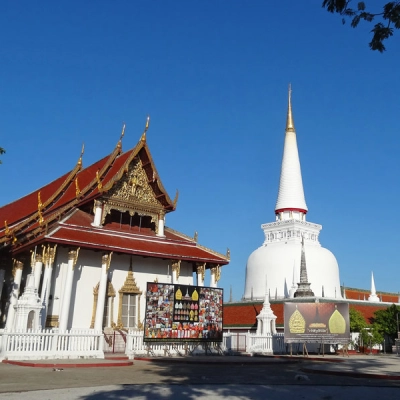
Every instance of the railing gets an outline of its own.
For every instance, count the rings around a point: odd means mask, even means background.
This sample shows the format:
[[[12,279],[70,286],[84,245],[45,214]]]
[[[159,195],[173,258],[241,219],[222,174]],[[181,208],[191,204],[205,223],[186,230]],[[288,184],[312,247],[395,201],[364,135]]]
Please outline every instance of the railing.
[[[0,332],[0,359],[8,359],[12,360],[25,359],[43,359],[48,358],[52,359],[69,358],[104,358],[103,347],[103,333],[92,330],[73,330],[62,332],[49,329],[50,330],[24,331]]]
[[[285,353],[284,335],[282,333],[278,334],[271,334],[262,335],[248,334],[248,346],[246,350],[248,353],[281,354]]]
[[[185,342],[181,343],[173,342],[164,342],[166,343],[154,342],[149,343],[143,341],[143,331],[130,330],[127,335],[126,340],[126,354],[132,359],[135,355],[156,356],[172,356],[176,355],[180,356],[192,354],[192,355],[199,354],[223,354],[227,349],[227,342],[229,339],[224,335],[222,343],[212,342]]]
[[[25,331],[27,332],[17,331],[7,332],[6,330],[0,331],[0,359],[16,360],[21,359],[50,359],[73,358],[104,358],[104,351],[124,351],[131,359],[138,355],[153,356],[176,356],[204,354],[219,354],[250,353],[281,354],[286,352],[283,334],[273,334],[258,336],[249,332],[245,333],[224,333],[222,342],[185,342],[181,343],[173,342],[164,343],[156,342],[148,343],[143,341],[143,331],[131,330],[126,334],[126,343],[118,334],[108,335],[92,330],[73,330],[62,332],[50,330]],[[122,348],[115,349],[118,342]]]

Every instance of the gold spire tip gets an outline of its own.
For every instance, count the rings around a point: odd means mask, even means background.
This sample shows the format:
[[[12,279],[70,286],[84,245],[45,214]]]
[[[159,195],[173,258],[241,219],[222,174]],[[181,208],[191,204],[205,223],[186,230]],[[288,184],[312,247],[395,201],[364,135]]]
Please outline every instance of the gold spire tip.
[[[288,110],[287,115],[286,132],[295,132],[294,124],[293,119],[292,113],[291,98],[292,89],[291,88],[291,84],[289,84],[288,93]]]
[[[146,134],[149,127],[150,120],[150,116],[148,114],[146,121],[145,128],[141,137],[142,142],[143,141],[146,141]]]
[[[124,136],[126,124],[124,123],[122,128],[121,137],[120,135],[120,139],[121,141]]]

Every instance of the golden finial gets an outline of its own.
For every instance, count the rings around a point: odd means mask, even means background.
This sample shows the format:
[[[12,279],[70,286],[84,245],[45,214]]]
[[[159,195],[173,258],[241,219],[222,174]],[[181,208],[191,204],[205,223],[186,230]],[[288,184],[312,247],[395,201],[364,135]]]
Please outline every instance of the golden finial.
[[[40,210],[43,206],[41,199],[41,193],[39,190],[38,195],[38,209]]]
[[[199,232],[195,231],[194,236],[194,238],[193,238],[196,243],[198,242],[198,233]]]
[[[39,222],[40,227],[42,225],[44,221],[42,213],[40,208],[38,208]]]
[[[78,181],[78,177],[76,177],[75,181],[76,193],[76,197],[78,197],[80,193],[79,183]]]
[[[146,134],[149,127],[150,120],[150,116],[148,114],[147,118],[145,128],[141,138],[141,141],[146,141]]]
[[[82,159],[84,152],[84,144],[83,142],[81,152],[78,162],[78,166],[81,167],[82,165]]]
[[[5,235],[7,236],[11,235],[9,234],[11,233],[9,228],[7,224],[7,220],[4,221],[5,231]]]
[[[295,132],[294,124],[293,119],[292,113],[291,98],[291,94],[292,90],[291,88],[291,84],[289,84],[288,97],[288,110],[287,115],[286,132]]]
[[[124,137],[125,128],[126,126],[124,122],[122,129],[121,136],[120,135],[120,140],[121,142],[123,137]]]
[[[43,206],[41,199],[41,192],[38,192],[38,209],[39,223],[40,227],[42,225],[44,221],[43,216],[41,211]]]
[[[230,250],[231,249],[227,248],[226,257],[229,261],[230,259]]]
[[[173,205],[175,209],[178,201],[179,196],[179,192],[177,188],[176,192],[175,197],[173,201]]]
[[[96,173],[96,178],[98,185],[98,190],[101,191],[103,186],[102,185],[99,175],[99,170],[97,170]]]

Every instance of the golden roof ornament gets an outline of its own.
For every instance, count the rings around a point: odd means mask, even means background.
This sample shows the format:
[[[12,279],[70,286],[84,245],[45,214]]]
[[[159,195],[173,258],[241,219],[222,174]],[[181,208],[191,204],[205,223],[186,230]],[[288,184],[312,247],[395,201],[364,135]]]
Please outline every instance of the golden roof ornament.
[[[177,188],[176,192],[175,197],[173,201],[173,205],[175,209],[176,208],[179,196],[179,191]]]
[[[11,232],[7,224],[7,220],[5,220],[4,223],[5,231],[5,235],[8,236],[12,233]]]
[[[145,142],[146,140],[146,134],[149,127],[150,120],[150,116],[148,114],[147,118],[144,131],[141,137],[141,141]]]
[[[199,232],[195,231],[193,239],[197,244],[198,241],[198,233]]]
[[[38,192],[38,209],[39,223],[40,227],[44,222],[44,219],[42,213],[42,209],[43,205],[41,199],[41,194],[42,193]]]
[[[103,186],[102,185],[99,175],[99,170],[97,170],[96,173],[96,179],[98,184],[97,187],[98,185],[98,190],[101,191]]]
[[[122,140],[124,136],[125,130],[125,128],[126,126],[124,122],[122,129],[122,131],[120,137],[120,138],[117,144],[117,148],[121,151],[122,147]]]
[[[38,195],[38,208],[39,210],[42,209],[43,205],[41,199],[41,193],[39,190]]]
[[[84,144],[83,142],[81,152],[78,162],[79,169],[81,169],[82,165],[82,159],[84,152]]]
[[[291,95],[292,91],[291,88],[291,84],[289,84],[288,97],[288,110],[287,115],[286,132],[295,132],[295,130],[292,113],[291,99]]]
[[[79,183],[78,181],[78,177],[76,177],[75,182],[76,193],[76,197],[78,197],[80,193]]]

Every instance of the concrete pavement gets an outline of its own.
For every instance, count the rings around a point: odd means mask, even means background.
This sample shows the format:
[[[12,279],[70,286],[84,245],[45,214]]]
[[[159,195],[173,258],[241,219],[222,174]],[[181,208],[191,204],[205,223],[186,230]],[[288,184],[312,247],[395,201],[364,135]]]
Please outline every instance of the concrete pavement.
[[[314,399],[326,399],[347,398],[353,392],[352,399],[372,399],[378,396],[380,400],[392,398],[400,392],[400,357],[392,355],[372,356],[357,355],[344,358],[339,356],[311,357],[265,357],[221,356],[166,358],[155,358],[150,361],[136,360],[132,366],[111,368],[107,367],[87,368],[66,367],[58,371],[56,367],[44,368],[35,368],[4,364],[0,364],[0,398],[15,399],[108,399],[119,400],[131,398],[140,399],[231,399],[262,399],[268,398],[282,400],[292,398],[295,393],[297,398]],[[60,360],[70,365],[87,363],[87,360]],[[49,365],[55,360],[48,360]]]

